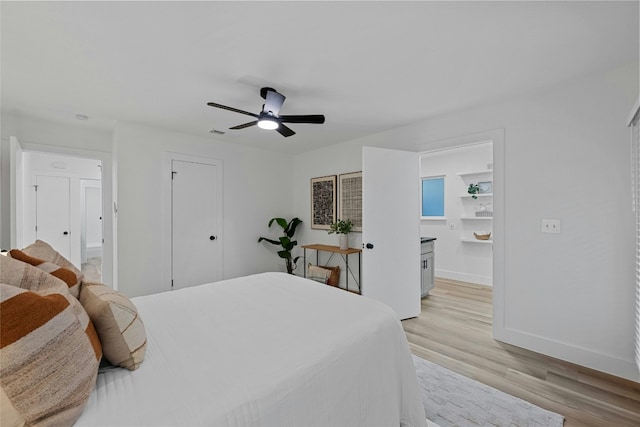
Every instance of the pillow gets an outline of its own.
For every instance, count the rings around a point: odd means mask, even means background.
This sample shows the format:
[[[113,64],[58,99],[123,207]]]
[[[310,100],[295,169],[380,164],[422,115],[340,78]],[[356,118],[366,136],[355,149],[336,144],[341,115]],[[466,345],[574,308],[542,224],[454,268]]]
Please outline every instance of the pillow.
[[[47,261],[72,271],[77,276],[76,285],[69,288],[71,294],[78,299],[80,288],[80,283],[83,277],[83,273],[64,257],[48,244],[41,240],[36,240],[34,243],[22,249],[22,251],[27,255]]]
[[[339,266],[332,267],[328,266],[316,266],[309,263],[308,266],[307,277],[320,282],[327,284],[331,286],[337,287],[339,283],[340,270]]]
[[[53,263],[29,255],[18,249],[13,249],[9,251],[9,257],[22,261],[40,269],[60,279],[66,283],[71,294],[77,298],[79,295],[79,279],[73,271]]]
[[[326,269],[318,266],[313,265],[309,262],[307,270],[307,278],[322,283],[327,284],[328,279],[331,275],[331,270]]]
[[[98,364],[91,344],[65,295],[58,293],[43,295],[0,282],[0,358],[2,365],[0,372],[0,400],[2,404],[0,415],[0,425],[72,425],[81,414],[96,383]]]
[[[138,368],[144,359],[146,348],[146,330],[134,304],[124,295],[101,283],[83,282],[80,297],[81,302],[95,326],[97,332],[101,342],[104,356],[111,363],[133,371]]]
[[[70,295],[68,287],[63,281],[44,271],[30,265],[30,264],[8,257],[0,257],[0,282],[20,288],[36,292],[42,295],[61,294],[68,300],[72,310],[78,319],[94,349],[96,357],[99,360],[102,356],[102,349],[98,335],[88,315],[78,300]]]

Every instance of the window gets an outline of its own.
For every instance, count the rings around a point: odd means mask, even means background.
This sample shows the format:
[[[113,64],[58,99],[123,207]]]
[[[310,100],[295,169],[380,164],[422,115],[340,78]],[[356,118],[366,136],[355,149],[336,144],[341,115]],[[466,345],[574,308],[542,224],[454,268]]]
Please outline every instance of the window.
[[[426,177],[421,179],[421,215],[423,219],[445,219],[444,202],[444,186],[445,176],[437,176],[435,177]]]

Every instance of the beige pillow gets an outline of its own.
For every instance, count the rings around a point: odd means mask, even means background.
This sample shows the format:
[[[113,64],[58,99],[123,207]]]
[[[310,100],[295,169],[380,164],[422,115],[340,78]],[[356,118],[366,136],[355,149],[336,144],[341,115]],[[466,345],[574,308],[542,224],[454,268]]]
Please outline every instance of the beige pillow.
[[[146,348],[146,330],[134,304],[124,295],[103,284],[83,281],[80,300],[94,324],[102,345],[104,357],[114,365],[121,366],[130,370],[134,370],[138,368],[144,359]]]
[[[94,349],[96,357],[99,361],[102,356],[102,350],[100,340],[88,315],[78,300],[69,294],[69,289],[65,282],[42,270],[22,261],[8,257],[2,256],[0,259],[0,283],[4,283],[9,285],[36,292],[41,295],[48,295],[58,293],[62,295],[68,300],[72,310],[78,319]]]
[[[69,286],[69,290],[72,296],[78,299],[80,290],[80,283],[84,276],[82,272],[63,256],[47,243],[41,240],[36,240],[34,243],[22,249],[22,252],[27,255],[47,261],[72,271],[76,276],[76,280],[74,286]]]
[[[68,300],[61,292],[43,295],[0,282],[0,358],[2,365],[0,372],[0,403],[2,407],[0,414],[0,425],[48,425],[53,426],[73,424],[81,414],[95,386],[99,362],[95,357],[94,350]]]
[[[69,289],[70,293],[75,293],[75,297],[77,298],[79,293],[79,279],[74,272],[69,269],[47,261],[29,255],[18,249],[13,249],[8,252],[8,256],[14,259],[22,261],[40,269],[65,282]]]

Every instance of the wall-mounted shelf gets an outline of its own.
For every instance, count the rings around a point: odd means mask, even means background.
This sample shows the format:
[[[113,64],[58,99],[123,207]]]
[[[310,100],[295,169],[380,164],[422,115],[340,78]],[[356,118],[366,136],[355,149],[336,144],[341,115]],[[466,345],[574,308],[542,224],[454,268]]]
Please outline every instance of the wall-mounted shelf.
[[[493,172],[493,170],[487,170],[483,171],[465,172],[463,172],[458,173],[455,175],[462,177],[473,176],[477,175],[492,174]]]
[[[459,218],[462,220],[491,220],[494,218],[492,217],[485,217],[467,216],[463,216]]]
[[[488,240],[469,239],[464,238],[460,240],[464,243],[469,243],[488,244],[492,244],[492,239]]]
[[[479,197],[488,197],[493,196],[493,193],[477,193],[476,196]],[[472,195],[468,194],[464,194],[459,197],[463,198],[472,198]]]

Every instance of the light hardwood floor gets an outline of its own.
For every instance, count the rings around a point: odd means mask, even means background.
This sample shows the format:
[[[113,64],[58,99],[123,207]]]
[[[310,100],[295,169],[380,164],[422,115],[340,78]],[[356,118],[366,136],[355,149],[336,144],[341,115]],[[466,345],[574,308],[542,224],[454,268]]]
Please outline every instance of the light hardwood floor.
[[[436,285],[428,297],[422,300],[422,313],[418,318],[402,321],[413,354],[554,412],[565,416],[565,427],[588,426],[640,426],[640,384],[492,340],[492,287],[436,278]]]

